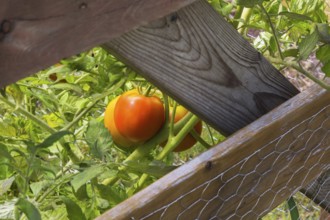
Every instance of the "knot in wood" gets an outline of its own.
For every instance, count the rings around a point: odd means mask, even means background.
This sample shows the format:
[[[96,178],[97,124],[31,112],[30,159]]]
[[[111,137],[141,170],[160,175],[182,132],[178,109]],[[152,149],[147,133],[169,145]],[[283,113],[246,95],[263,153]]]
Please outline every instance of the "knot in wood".
[[[205,165],[205,169],[207,170],[211,170],[213,166],[213,165],[212,161],[208,161]]]
[[[171,22],[175,22],[178,18],[178,14],[176,13],[175,13],[170,16],[170,20]]]
[[[87,3],[82,3],[79,5],[79,9],[86,9],[88,7]]]
[[[6,20],[4,20],[3,22],[2,20],[0,32],[4,33],[5,34],[6,34],[10,32],[12,28],[12,25],[10,21]]]

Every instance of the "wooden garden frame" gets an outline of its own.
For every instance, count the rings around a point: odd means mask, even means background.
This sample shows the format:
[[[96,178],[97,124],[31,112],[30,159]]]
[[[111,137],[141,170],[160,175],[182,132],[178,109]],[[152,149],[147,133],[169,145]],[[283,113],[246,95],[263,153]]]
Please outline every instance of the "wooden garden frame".
[[[246,196],[236,193],[238,204],[228,207],[219,202],[211,207],[207,215],[214,215],[214,211],[226,207],[226,212],[215,216],[230,217],[236,209],[240,216],[249,217],[261,215],[319,176],[323,172],[329,169],[329,135],[324,135],[329,133],[329,93],[315,87],[302,94],[294,96],[299,92],[289,83],[223,19],[213,11],[204,0],[142,0],[138,1],[124,0],[119,1],[113,0],[66,1],[34,0],[27,4],[24,0],[5,0],[0,2],[0,77],[0,86],[2,87],[52,64],[63,58],[85,50],[93,46],[102,44],[110,51],[159,87],[223,133],[229,135],[250,124],[223,143],[180,168],[104,215],[100,219],[113,218],[117,219],[131,217],[138,218],[144,215],[147,210],[151,212],[179,194],[173,193],[168,196],[168,192],[176,192],[186,185],[185,179],[200,177],[194,184],[199,184],[209,178],[224,175],[224,172],[245,158],[253,158],[254,152],[272,152],[278,145],[273,146],[270,142],[284,136],[290,144],[299,131],[301,122],[309,122],[317,135],[312,135],[314,146],[307,146],[302,143],[294,146],[295,151],[290,151],[291,156],[298,159],[291,162],[281,157],[272,157],[274,166],[285,173],[280,167],[294,166],[301,174],[300,178],[289,174],[278,183],[274,182],[275,188],[272,192],[283,193],[269,205],[268,200],[257,200],[264,202],[254,213],[248,212],[250,202],[256,200],[256,195]],[[265,178],[264,187],[258,191],[261,195],[274,175],[279,176],[278,172],[268,172],[267,167],[262,165],[257,177],[253,176],[247,185],[251,187],[255,178],[261,181],[260,174]],[[318,198],[322,207],[329,208],[329,195]],[[241,172],[261,163],[256,159],[248,162],[247,169],[237,170],[236,175]],[[308,164],[314,164],[313,169],[304,176],[303,168]],[[254,120],[281,104],[281,106],[257,121]],[[320,195],[305,189],[306,194],[314,198]],[[134,213],[123,208],[128,205],[135,209]],[[147,198],[142,207],[137,200]],[[199,213],[200,205],[189,213]],[[180,208],[176,207],[172,213],[181,213]],[[283,182],[287,182],[288,190],[283,190]],[[330,186],[329,182],[323,182],[322,187]],[[231,195],[233,188],[224,191]],[[286,148],[279,148],[279,152],[286,152]],[[176,183],[168,187],[163,183]],[[314,152],[312,156],[305,158],[310,152]],[[161,51],[155,55],[152,50]],[[320,144],[315,143],[322,136]],[[183,172],[186,176],[181,176],[179,172]],[[245,187],[243,192],[250,192]],[[164,203],[153,203],[160,200]],[[190,170],[189,174],[182,171]],[[199,193],[195,199],[200,199]]]

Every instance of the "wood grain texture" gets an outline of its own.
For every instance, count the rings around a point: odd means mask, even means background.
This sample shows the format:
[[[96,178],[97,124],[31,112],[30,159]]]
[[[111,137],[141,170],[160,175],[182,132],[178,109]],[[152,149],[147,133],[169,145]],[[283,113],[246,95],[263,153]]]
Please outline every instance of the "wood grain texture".
[[[61,59],[66,57],[71,56],[103,43],[128,31],[150,21],[164,16],[175,10],[176,10],[191,3],[195,0],[81,0],[31,0],[27,1],[23,0],[0,0],[0,88],[19,79],[36,72],[57,62]]]
[[[130,32],[105,44],[104,47],[114,54],[160,88],[225,135],[231,134],[255,120],[259,117],[298,93],[297,89],[293,86],[246,41],[238,33],[231,25],[227,22],[204,0],[200,0],[179,11]]]
[[[308,185],[322,173],[330,168],[330,93],[320,89],[315,86],[298,95],[238,132],[224,142],[204,153],[172,172],[135,195],[102,215],[96,220],[114,219],[118,220],[127,219],[220,219],[256,219],[266,214],[300,189]]]

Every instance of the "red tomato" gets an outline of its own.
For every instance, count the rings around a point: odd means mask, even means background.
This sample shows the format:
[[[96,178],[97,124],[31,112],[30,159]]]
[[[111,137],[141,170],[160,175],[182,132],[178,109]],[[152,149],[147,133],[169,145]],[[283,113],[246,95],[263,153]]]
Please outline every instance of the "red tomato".
[[[139,143],[147,140],[154,136],[161,128],[163,126],[165,119],[164,107],[162,101],[158,97],[154,96],[146,96],[139,94],[137,90],[132,90],[121,95],[118,100],[114,110],[114,121],[117,128],[120,134],[121,134],[131,142],[135,143]]]
[[[188,149],[195,145],[197,141],[191,134],[188,134],[182,141],[174,150],[174,152],[180,152]],[[174,121],[175,123],[182,119],[188,112],[189,111],[182,106],[177,106]],[[194,127],[195,131],[200,135],[202,131],[202,121],[199,121]],[[170,117],[172,117],[172,113],[173,109],[171,107],[170,109]]]

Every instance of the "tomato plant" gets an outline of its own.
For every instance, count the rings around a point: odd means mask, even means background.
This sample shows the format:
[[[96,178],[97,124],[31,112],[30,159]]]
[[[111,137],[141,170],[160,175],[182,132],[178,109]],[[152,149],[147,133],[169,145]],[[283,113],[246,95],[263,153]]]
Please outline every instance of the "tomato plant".
[[[190,148],[195,145],[197,141],[191,134],[187,134],[184,138],[179,144],[173,151],[175,152],[179,152],[184,151]],[[177,106],[176,109],[174,119],[174,123],[178,122],[179,121],[189,112],[187,109],[180,105],[181,106]],[[201,135],[202,129],[202,121],[200,121],[194,126],[194,130],[198,133],[197,134]],[[170,120],[173,116],[173,109],[174,108],[170,107]]]
[[[125,93],[119,97],[115,105],[114,112],[114,123],[118,130],[118,132],[130,142],[135,143],[140,143],[145,141],[149,139],[155,135],[160,129],[163,125],[165,120],[165,114],[163,104],[159,97],[155,96],[148,96],[141,94],[136,90],[134,90]]]

